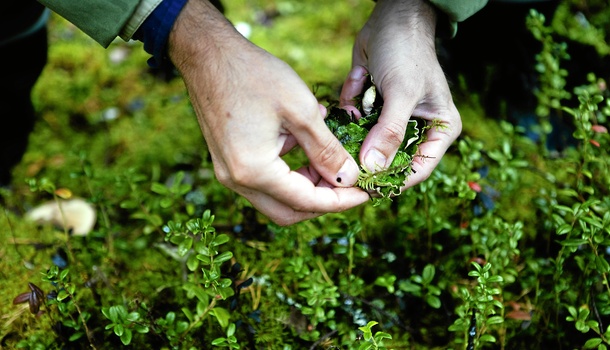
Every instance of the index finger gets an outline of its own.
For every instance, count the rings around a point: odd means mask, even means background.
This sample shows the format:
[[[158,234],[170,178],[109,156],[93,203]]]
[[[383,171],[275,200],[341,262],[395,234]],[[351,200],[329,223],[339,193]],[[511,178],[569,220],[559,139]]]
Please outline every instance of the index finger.
[[[277,158],[273,165],[272,164],[268,172],[276,174],[272,180],[260,181],[257,185],[258,190],[266,194],[272,198],[298,212],[316,212],[320,213],[339,212],[346,210],[366,202],[369,198],[367,194],[359,188],[353,187],[332,187],[325,182],[323,184],[315,183],[309,178],[297,171],[290,170],[281,158]]]
[[[344,109],[358,119],[361,117],[361,113],[355,105],[355,98],[361,94],[367,81],[366,76],[368,72],[365,67],[357,65],[352,68],[352,69],[343,85],[340,97],[340,103],[339,107]]]

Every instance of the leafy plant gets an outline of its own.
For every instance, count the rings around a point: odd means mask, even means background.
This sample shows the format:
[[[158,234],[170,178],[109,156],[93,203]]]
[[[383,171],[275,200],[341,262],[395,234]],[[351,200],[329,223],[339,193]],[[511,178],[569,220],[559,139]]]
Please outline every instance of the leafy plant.
[[[117,306],[103,307],[102,310],[103,315],[112,322],[106,326],[105,329],[112,329],[113,333],[120,338],[122,343],[128,346],[131,342],[133,334],[133,330],[140,333],[149,333],[149,327],[140,323],[141,317],[138,311],[128,312],[127,309],[122,305],[115,305]]]
[[[441,301],[439,297],[441,293],[441,289],[433,284],[432,284],[435,274],[435,267],[428,263],[423,270],[422,275],[412,275],[409,280],[404,280],[400,281],[399,286],[400,290],[404,292],[410,293],[425,300],[427,304],[436,309],[441,308]]]
[[[95,348],[92,334],[87,324],[92,313],[82,309],[77,301],[76,294],[76,285],[70,281],[70,269],[65,269],[61,270],[54,264],[43,277],[42,280],[48,282],[55,286],[55,290],[51,295],[47,303],[49,308],[55,306],[58,317],[57,321],[60,328],[62,326],[72,330],[72,334],[69,337],[68,341],[76,341],[84,335],[86,335],[91,347]]]
[[[377,169],[368,169],[360,164],[361,169],[358,179],[355,185],[371,193],[375,193],[380,198],[373,198],[373,202],[378,204],[382,201],[391,200],[391,197],[398,196],[408,176],[412,171],[411,167],[414,157],[427,157],[417,153],[418,145],[426,141],[426,131],[432,128],[443,128],[443,124],[436,120],[429,124],[421,118],[413,118],[408,122],[404,139],[390,165],[384,169],[382,163]],[[376,89],[373,84],[360,95],[356,97],[356,106],[361,109],[362,117],[357,119],[345,110],[334,106],[330,108],[325,123],[354,159],[358,160],[361,146],[368,133],[376,123],[381,113],[383,106],[382,98],[376,96]]]
[[[234,335],[236,327],[234,323],[230,323],[227,329],[226,337],[217,338],[212,341],[212,345],[217,347],[233,349],[240,349],[240,345]]]
[[[610,232],[610,135],[607,131],[610,111],[605,75],[595,72],[586,76],[586,85],[568,89],[576,73],[564,68],[571,48],[560,43],[565,35],[584,40],[605,51],[604,33],[610,29],[607,4],[597,0],[583,2],[568,0],[552,22],[531,19],[543,49],[538,59],[540,131],[549,132],[547,113],[560,115],[573,132],[565,149],[552,153],[518,126],[486,115],[471,90],[456,83],[454,97],[463,119],[463,133],[427,180],[397,196],[393,195],[409,175],[409,166],[397,177],[362,170],[360,185],[381,199],[341,213],[327,215],[288,227],[278,227],[256,212],[247,201],[219,184],[181,81],[158,78],[165,73],[145,70],[146,56],[137,43],[113,43],[107,52],[56,18],[50,23],[50,62],[33,96],[41,117],[21,166],[15,169],[15,183],[0,191],[0,240],[0,277],[10,297],[1,305],[0,345],[8,349],[155,347],[167,349],[235,348],[294,349],[451,348],[455,349],[608,348]],[[227,5],[234,18],[254,26],[252,40],[272,45],[280,36],[303,47],[304,53],[290,44],[277,50],[309,84],[319,86],[315,93],[321,101],[335,101],[337,88],[349,63],[349,47],[356,28],[350,18],[369,14],[374,2],[283,1],[261,9],[257,3],[238,0]],[[99,220],[87,236],[72,235],[69,229],[29,222],[23,214],[43,200],[59,201],[77,195],[95,206]],[[356,120],[329,102],[329,127],[342,130],[337,136],[357,160],[361,141],[374,123],[383,102],[369,93],[367,111],[359,104],[363,118]],[[409,157],[419,157],[415,128],[441,127],[419,121],[409,122]],[[300,161],[297,151],[283,156],[288,163]],[[319,28],[330,28],[320,37],[312,38]],[[325,52],[312,51],[322,43]],[[326,5],[334,11],[319,11]]]
[[[367,325],[357,328],[362,332],[362,336],[364,340],[358,348],[358,350],[378,350],[376,349],[382,350],[387,348],[383,344],[383,339],[392,339],[391,335],[382,331],[378,331],[373,334],[371,328],[379,323],[376,321],[369,321]]]

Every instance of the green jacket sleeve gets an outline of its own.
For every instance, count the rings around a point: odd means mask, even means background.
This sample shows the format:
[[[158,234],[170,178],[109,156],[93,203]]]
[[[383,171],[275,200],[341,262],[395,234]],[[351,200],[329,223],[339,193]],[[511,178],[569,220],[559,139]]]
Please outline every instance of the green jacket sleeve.
[[[111,42],[118,36],[126,22],[129,20],[138,6],[140,0],[40,0],[38,1],[75,25],[80,29],[99,43],[104,47],[108,47]]]
[[[433,5],[443,13],[445,14],[449,22],[449,36],[454,37],[457,31],[457,23],[465,20],[481,9],[487,4],[488,0],[429,0]]]

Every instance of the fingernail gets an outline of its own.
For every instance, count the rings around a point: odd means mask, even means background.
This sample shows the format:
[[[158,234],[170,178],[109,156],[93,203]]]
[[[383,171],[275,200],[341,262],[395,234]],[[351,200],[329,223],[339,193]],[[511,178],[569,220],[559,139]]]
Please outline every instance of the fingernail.
[[[349,78],[356,81],[360,80],[365,76],[366,72],[361,66],[357,66],[352,69],[349,75]]]
[[[364,159],[364,163],[368,171],[374,172],[385,169],[387,159],[382,153],[375,149],[370,149],[366,154]]]
[[[337,174],[336,178],[336,182],[341,186],[347,186],[345,187],[353,186],[356,182],[359,174],[359,170],[358,166],[354,160],[348,159],[343,165]]]

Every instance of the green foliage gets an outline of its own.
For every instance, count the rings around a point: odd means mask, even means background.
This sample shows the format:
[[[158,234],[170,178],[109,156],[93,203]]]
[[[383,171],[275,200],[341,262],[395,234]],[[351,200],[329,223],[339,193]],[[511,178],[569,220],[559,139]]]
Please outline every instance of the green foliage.
[[[4,290],[0,311],[0,344],[5,349],[127,348],[196,349],[219,347],[234,349],[387,349],[609,348],[610,290],[608,285],[610,240],[610,135],[607,131],[610,111],[606,81],[592,71],[585,85],[566,92],[568,73],[561,67],[571,50],[560,42],[569,29],[547,24],[533,13],[530,26],[543,45],[539,60],[540,127],[544,129],[547,111],[561,114],[573,130],[574,145],[554,154],[528,139],[520,127],[486,117],[478,105],[456,99],[464,124],[463,132],[428,180],[393,198],[286,227],[277,227],[255,212],[245,200],[219,185],[180,80],[162,81],[145,71],[145,56],[137,44],[114,43],[107,52],[56,17],[51,24],[50,63],[33,96],[41,117],[11,189],[0,189],[0,275]],[[345,1],[331,4],[337,16],[314,9],[329,2],[249,2],[240,1],[228,13],[233,19],[253,23],[253,39],[270,46],[279,36],[289,37],[293,44],[276,50],[313,85],[317,80],[339,84],[349,69],[349,50],[341,57],[327,47],[338,41],[347,48],[356,29],[345,25],[350,16],[366,16],[373,2],[357,6]],[[99,221],[87,236],[72,235],[70,230],[26,221],[23,213],[45,200],[59,201],[70,196],[83,198],[96,207]],[[357,160],[359,145],[352,140],[362,140],[379,111],[358,121],[331,108],[330,128],[346,128],[337,135]],[[604,38],[609,19],[605,3],[599,11],[590,15],[590,23],[599,27],[570,30],[570,38]],[[293,28],[296,22],[308,28],[332,24],[333,30],[313,39],[313,29],[300,36],[281,28]],[[388,195],[405,179],[382,180],[391,184],[385,191],[363,172],[365,188]],[[308,46],[300,54],[294,48],[316,38],[328,51],[323,55]],[[256,9],[272,19],[274,28],[254,24]],[[333,88],[320,87],[321,100],[336,100]],[[123,62],[114,62],[108,56],[115,49],[127,54]],[[580,1],[562,5],[562,17]],[[104,118],[110,110],[118,111],[117,119]]]
[[[227,330],[226,337],[223,337],[217,338],[212,341],[212,345],[216,347],[225,347],[231,349],[240,349],[240,345],[238,344],[237,340],[234,335],[236,329],[235,324],[231,323],[228,327]]]
[[[117,306],[103,307],[101,311],[104,316],[112,322],[105,327],[105,330],[112,329],[115,335],[119,337],[121,341],[124,345],[130,345],[133,335],[132,328],[139,333],[149,333],[149,327],[138,323],[141,318],[140,312],[135,311],[128,313],[127,309],[122,305],[115,305]]]
[[[404,292],[412,294],[417,297],[424,299],[428,305],[436,309],[441,308],[441,301],[439,297],[441,294],[441,289],[433,284],[432,284],[435,274],[435,267],[428,263],[423,270],[422,275],[412,275],[409,280],[402,280],[399,285],[399,289]]]
[[[373,335],[371,328],[379,323],[375,321],[370,321],[364,326],[358,328],[363,332],[363,336],[364,342],[358,348],[358,350],[367,350],[372,349],[377,350],[388,349],[383,346],[383,339],[392,339],[391,335],[387,333],[379,331]]]

